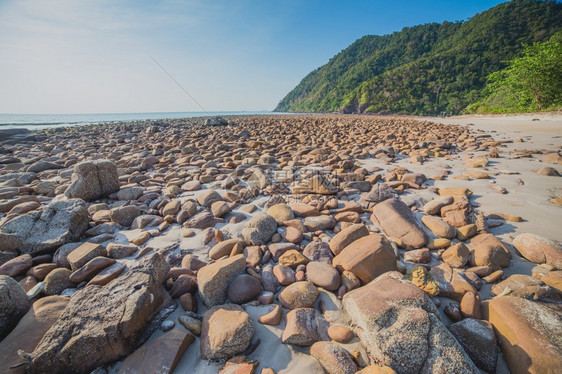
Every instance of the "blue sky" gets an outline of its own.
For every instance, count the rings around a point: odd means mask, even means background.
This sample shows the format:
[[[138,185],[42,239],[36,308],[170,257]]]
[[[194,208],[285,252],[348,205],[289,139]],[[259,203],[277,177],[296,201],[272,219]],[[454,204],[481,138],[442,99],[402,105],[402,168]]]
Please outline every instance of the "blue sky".
[[[0,113],[91,113],[197,111],[201,110],[151,58],[156,59],[208,111],[231,110],[272,110],[283,96],[293,88],[306,74],[325,63],[334,55],[362,36],[370,34],[380,35],[399,31],[404,27],[431,22],[465,20],[503,1],[421,1],[417,0],[371,1],[292,0],[278,1],[260,0],[213,1],[193,0],[180,1],[112,0],[0,0]]]

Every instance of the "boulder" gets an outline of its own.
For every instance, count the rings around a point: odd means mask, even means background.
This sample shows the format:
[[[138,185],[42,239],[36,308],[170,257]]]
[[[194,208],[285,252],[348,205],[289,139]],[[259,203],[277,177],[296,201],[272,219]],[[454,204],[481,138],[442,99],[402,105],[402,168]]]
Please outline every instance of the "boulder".
[[[70,269],[70,265],[68,262],[67,256],[74,250],[84,243],[77,242],[75,243],[68,243],[58,248],[55,252],[53,256],[53,261],[60,267],[64,267]]]
[[[117,196],[118,200],[125,201],[130,201],[138,199],[143,195],[144,191],[145,190],[141,187],[127,187],[117,192]]]
[[[242,307],[234,304],[227,304],[213,307],[204,314],[201,335],[201,341],[200,346],[202,359],[209,360],[227,359],[243,352],[248,348],[251,339],[254,333],[254,326],[250,316],[246,313]]]
[[[433,267],[429,272],[432,276],[434,280],[438,282],[439,286],[439,295],[442,296],[451,298],[460,302],[465,294],[468,292],[472,292],[477,295],[477,291],[473,286],[459,269],[455,269],[445,263]]]
[[[219,258],[226,256],[230,254],[234,246],[240,243],[242,243],[245,241],[243,239],[235,238],[233,239],[228,239],[218,243],[210,249],[208,256],[212,259],[215,260],[221,259]]]
[[[296,279],[295,278],[295,273],[293,269],[287,266],[280,264],[278,264],[273,267],[273,273],[279,284],[280,284],[284,286],[294,283]]]
[[[535,300],[552,297],[561,300],[560,296],[557,297],[556,292],[540,280],[528,275],[522,274],[513,274],[502,281],[494,285],[491,290],[492,294],[496,296],[508,291],[511,296],[516,296]]]
[[[448,224],[456,228],[468,225],[475,222],[475,220],[472,207],[467,199],[463,199],[449,205],[443,206],[440,211],[443,218]]]
[[[92,285],[96,285],[103,286],[107,284],[111,281],[119,276],[125,269],[126,265],[120,262],[117,262],[105,268],[98,273],[88,282],[87,286]]]
[[[243,304],[252,300],[256,298],[261,293],[262,289],[260,281],[254,277],[250,275],[246,274],[241,274],[236,277],[229,285],[227,291],[228,297],[230,301],[236,304]]]
[[[477,369],[457,341],[440,320],[439,313],[434,304],[425,293],[409,281],[402,279],[402,275],[396,272],[391,272],[381,276],[364,286],[347,293],[343,298],[345,308],[359,329],[359,336],[374,360],[391,367],[398,373],[479,373]]]
[[[464,243],[458,243],[451,246],[443,252],[442,257],[443,261],[450,266],[455,268],[459,268],[465,265],[468,261],[470,253],[469,250]]]
[[[347,343],[355,337],[353,332],[350,328],[346,326],[336,325],[331,325],[327,332],[330,338],[335,341],[339,343]]]
[[[131,226],[135,218],[141,214],[140,210],[137,206],[133,205],[118,207],[111,209],[109,214],[112,221],[117,223],[120,225],[127,227]]]
[[[246,224],[242,231],[242,235],[245,241],[250,243],[254,245],[264,245],[268,243],[276,232],[277,228],[277,224],[276,220],[272,217],[266,214],[261,214],[250,219]]]
[[[406,275],[406,279],[410,280],[411,282],[431,296],[437,296],[440,290],[438,282],[434,280],[431,274],[422,266],[416,266],[409,269]]]
[[[314,216],[306,217],[304,221],[304,226],[308,231],[313,232],[320,230],[332,229],[336,224],[335,219],[330,215],[320,215]]]
[[[106,247],[106,251],[108,256],[114,259],[119,259],[130,256],[138,250],[138,246],[131,244],[109,243]]]
[[[96,257],[101,256],[105,256],[107,252],[105,248],[99,244],[92,243],[86,242],[81,245],[75,249],[67,255],[67,260],[72,270],[75,271],[84,266],[88,262]]]
[[[278,260],[279,264],[293,268],[295,268],[300,265],[305,265],[309,260],[305,257],[298,251],[294,249],[290,249],[281,255]]]
[[[562,269],[562,245],[553,241],[531,233],[524,233],[516,236],[513,241],[513,245],[523,257],[532,262],[539,264],[545,263],[557,269]]]
[[[73,282],[70,280],[71,270],[64,268],[57,268],[49,273],[46,277],[44,281],[44,293],[47,295],[59,295],[63,290],[74,286]]]
[[[14,278],[18,275],[24,273],[31,268],[33,263],[31,255],[25,254],[16,257],[6,262],[0,266],[0,275],[6,275]]]
[[[0,275],[0,340],[4,338],[16,325],[21,318],[25,315],[29,308],[29,303],[27,299],[26,292],[20,284],[12,278],[4,275]]]
[[[490,373],[495,372],[496,368],[498,354],[496,337],[492,326],[489,322],[471,318],[467,318],[449,326],[449,329],[478,368]]]
[[[321,365],[328,374],[354,374],[357,372],[358,368],[349,352],[336,343],[320,341],[313,344],[310,349],[310,354],[315,358],[316,358]]]
[[[89,215],[83,200],[77,199],[54,202],[41,209],[24,214],[9,221],[0,228],[0,251],[17,250],[23,253],[36,254],[51,251],[69,242],[77,241],[88,227]]]
[[[209,264],[201,268],[197,273],[197,280],[199,292],[203,302],[208,308],[222,303],[226,300],[228,287],[231,281],[239,275],[243,273],[245,268],[246,262],[242,253],[235,256]]]
[[[300,281],[291,284],[285,288],[279,293],[278,298],[282,306],[288,309],[305,308],[311,307],[318,296],[318,290],[311,282],[305,281]]]
[[[395,195],[394,189],[385,183],[375,183],[369,192],[361,194],[360,200],[357,203],[365,209],[371,209],[374,205],[383,201],[394,197]]]
[[[436,235],[443,238],[451,239],[455,238],[456,234],[456,229],[438,217],[429,215],[422,216],[422,223],[432,232]]]
[[[303,347],[311,345],[319,340],[320,340],[316,327],[317,327],[317,313],[315,309],[311,308],[297,308],[287,313],[286,320],[286,325],[282,335],[281,339],[284,344],[292,344]]]
[[[430,250],[427,248],[421,248],[421,249],[406,251],[403,255],[404,262],[405,261],[416,263],[429,263],[431,260],[432,255],[431,254]]]
[[[327,263],[314,261],[308,263],[306,267],[306,273],[308,280],[317,286],[332,291],[336,291],[339,287],[341,282],[339,273],[334,267]]]
[[[470,261],[472,266],[481,266],[504,267],[509,266],[511,255],[507,247],[496,237],[492,234],[486,233],[482,233],[472,238],[470,243],[474,246],[470,250],[471,256]]]
[[[109,266],[114,264],[117,260],[100,256],[94,258],[81,267],[77,270],[72,273],[69,278],[70,281],[77,284],[83,281],[88,280],[94,277],[98,273],[105,268]]]
[[[429,215],[434,215],[439,214],[441,208],[447,205],[448,205],[452,204],[454,200],[453,196],[443,196],[436,198],[426,203],[423,208],[424,212]]]
[[[222,196],[216,191],[211,189],[207,190],[205,190],[198,195],[197,200],[199,204],[207,208],[210,208],[213,203],[218,201],[222,201],[224,200]]]
[[[353,224],[338,233],[330,240],[329,245],[330,249],[334,255],[338,255],[343,249],[356,240],[369,234],[368,230],[366,226],[362,224]]]
[[[174,328],[168,332],[149,341],[139,348],[124,360],[120,368],[119,373],[126,374],[133,374],[152,373],[167,374],[172,373],[187,349],[194,341],[196,337],[180,329]]]
[[[547,167],[543,167],[536,170],[536,174],[546,176],[560,176],[560,174],[556,169],[552,167],[546,166]]]
[[[115,361],[132,352],[150,322],[163,304],[165,292],[161,285],[170,267],[159,253],[144,257],[121,277],[105,286],[89,286],[75,292],[63,313],[38,344],[31,356],[31,362],[27,369],[30,374],[47,372],[51,373],[66,372],[70,368],[76,372],[89,372],[102,365]]]
[[[75,165],[73,174],[71,180],[71,184],[65,192],[65,196],[69,198],[79,198],[87,201],[91,201],[108,195],[115,192],[119,191],[119,177],[115,163],[109,160],[97,160],[93,161],[86,161]]]
[[[333,255],[329,245],[327,242],[320,241],[316,240],[311,242],[307,244],[302,253],[309,261],[316,261],[323,262],[328,264],[332,264]]]
[[[377,204],[373,209],[372,221],[378,222],[389,237],[400,239],[407,249],[419,248],[423,246],[427,243],[428,239],[426,234],[417,224],[414,216],[409,207],[399,200],[392,198]]]
[[[38,161],[27,168],[26,172],[35,173],[39,173],[43,171],[50,170],[56,170],[64,168],[64,165],[46,161]]]
[[[523,298],[511,296],[501,296],[482,302],[484,318],[492,324],[496,332],[503,355],[511,374],[534,373],[562,373],[562,342],[560,338],[562,334],[562,306],[555,304],[549,304],[527,300]]]
[[[0,342],[0,350],[2,359],[0,361],[0,372],[14,374],[25,374],[25,366],[21,366],[17,368],[11,369],[9,367],[24,361],[18,354],[18,349],[28,353],[33,351],[43,336],[55,322],[64,310],[70,299],[69,297],[57,296],[49,296],[40,299],[35,302],[10,334],[4,340]]]
[[[277,204],[272,206],[267,210],[267,214],[273,217],[276,221],[281,222],[287,221],[292,219],[294,218],[294,214],[291,208],[286,204],[280,203],[282,204]]]
[[[341,271],[344,270],[350,271],[359,277],[366,284],[378,276],[388,271],[396,270],[396,255],[389,241],[381,235],[377,234],[372,234],[361,238],[353,242],[343,249],[333,260],[333,266],[337,268]]]

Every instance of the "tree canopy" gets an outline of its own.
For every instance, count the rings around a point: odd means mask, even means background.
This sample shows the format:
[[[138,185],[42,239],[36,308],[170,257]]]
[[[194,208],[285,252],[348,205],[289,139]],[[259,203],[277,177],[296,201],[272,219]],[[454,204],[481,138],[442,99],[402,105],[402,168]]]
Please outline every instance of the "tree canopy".
[[[470,104],[482,102],[489,96],[488,76],[507,67],[507,62],[519,56],[525,45],[546,41],[556,32],[562,29],[562,4],[554,1],[515,0],[494,7],[463,22],[452,22],[434,23],[405,28],[401,31],[382,36],[366,36],[359,39],[335,56],[325,65],[308,74],[277,106],[276,111],[368,113],[442,114],[457,114],[465,111]]]
[[[522,55],[510,61],[505,69],[490,74],[487,88],[490,94],[484,101],[469,106],[468,111],[475,112],[520,112],[539,111],[547,109],[556,109],[562,107],[562,30],[551,36],[550,41],[525,46]]]

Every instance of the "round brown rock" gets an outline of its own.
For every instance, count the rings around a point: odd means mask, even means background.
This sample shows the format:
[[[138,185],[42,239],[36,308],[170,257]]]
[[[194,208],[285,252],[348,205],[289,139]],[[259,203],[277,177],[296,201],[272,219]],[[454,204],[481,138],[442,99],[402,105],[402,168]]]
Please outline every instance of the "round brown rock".
[[[356,373],[358,369],[350,353],[336,343],[320,341],[313,344],[310,350],[311,355],[316,358],[328,374],[352,374]]]
[[[328,332],[328,336],[333,340],[339,343],[347,343],[353,339],[354,338],[354,334],[352,330],[348,327],[339,325],[334,325],[330,326],[327,332]]]
[[[305,281],[296,282],[288,286],[279,294],[278,298],[283,307],[290,309],[303,308],[307,308],[311,306],[317,298],[318,294],[318,290],[311,282]]]
[[[247,274],[241,274],[234,279],[229,285],[227,291],[228,297],[233,303],[238,304],[242,304],[252,300],[259,296],[262,290],[261,283],[256,278],[251,276]]]
[[[318,262],[314,261],[307,264],[306,270],[307,278],[315,285],[331,291],[334,291],[338,289],[340,285],[340,274],[334,267],[329,264],[322,262]]]
[[[59,295],[64,289],[68,288],[73,287],[74,284],[70,281],[71,270],[64,268],[57,268],[50,272],[46,277],[44,281],[44,293],[47,295]]]

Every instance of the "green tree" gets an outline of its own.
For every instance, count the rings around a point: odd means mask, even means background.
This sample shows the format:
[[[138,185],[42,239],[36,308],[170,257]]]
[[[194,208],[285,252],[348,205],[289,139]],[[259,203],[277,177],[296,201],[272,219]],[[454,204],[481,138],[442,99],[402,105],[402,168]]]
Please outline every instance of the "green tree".
[[[535,43],[524,48],[523,56],[513,59],[505,69],[492,73],[489,77],[491,94],[487,102],[499,106],[503,105],[506,111],[525,111],[542,110],[562,105],[562,32],[558,32],[552,36],[549,41],[542,43]]]

